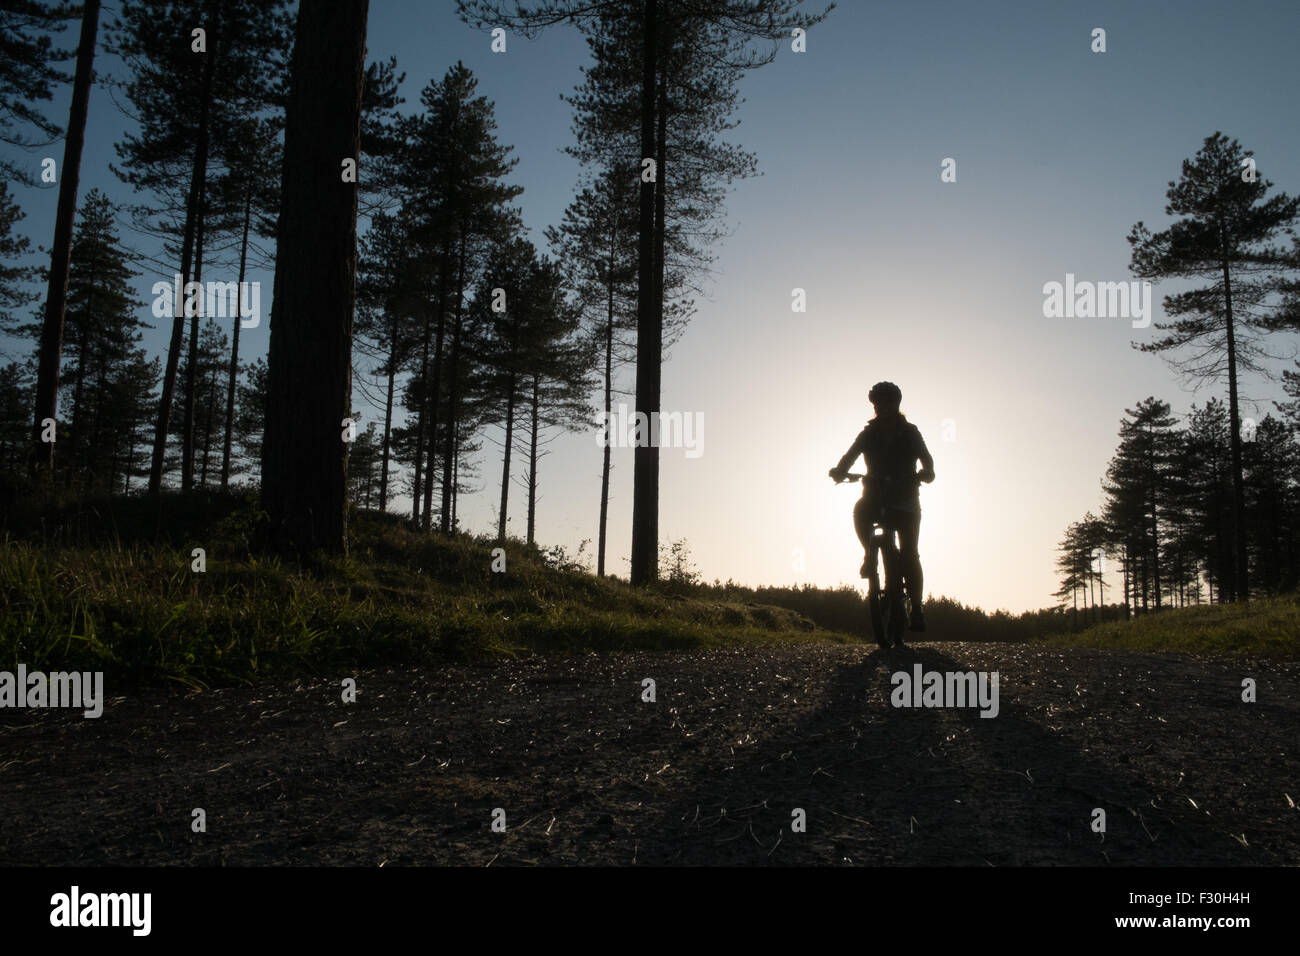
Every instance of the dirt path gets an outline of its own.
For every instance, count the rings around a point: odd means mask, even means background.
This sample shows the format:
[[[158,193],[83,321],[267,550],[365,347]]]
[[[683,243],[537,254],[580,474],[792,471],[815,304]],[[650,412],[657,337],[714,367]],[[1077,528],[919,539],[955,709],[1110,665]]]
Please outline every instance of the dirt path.
[[[160,691],[110,700],[98,721],[68,711],[0,710],[0,848],[9,865],[102,864],[748,864],[1300,864],[1300,795],[1300,664],[1179,655],[931,643],[892,656],[860,646],[804,646],[701,653],[604,655],[403,672],[386,670],[257,688],[172,696]],[[987,720],[973,710],[892,708],[890,673],[920,662],[927,671],[999,671],[999,715]],[[358,701],[341,703],[340,680],[357,677]],[[1241,703],[1241,678],[1257,680],[1258,703]],[[1096,807],[1108,814],[1105,838],[1089,828]],[[206,810],[207,833],[191,832],[192,809]],[[656,680],[656,703],[641,701],[645,677]],[[505,810],[505,833],[490,828],[494,807]],[[796,807],[806,812],[806,833],[791,830]]]

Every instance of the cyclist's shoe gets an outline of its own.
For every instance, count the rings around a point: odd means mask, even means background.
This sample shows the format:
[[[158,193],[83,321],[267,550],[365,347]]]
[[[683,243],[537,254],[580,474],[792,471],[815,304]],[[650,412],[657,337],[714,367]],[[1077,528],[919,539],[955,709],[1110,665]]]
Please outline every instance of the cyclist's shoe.
[[[909,630],[916,632],[924,632],[927,628],[925,616],[921,607],[917,606],[912,609]]]

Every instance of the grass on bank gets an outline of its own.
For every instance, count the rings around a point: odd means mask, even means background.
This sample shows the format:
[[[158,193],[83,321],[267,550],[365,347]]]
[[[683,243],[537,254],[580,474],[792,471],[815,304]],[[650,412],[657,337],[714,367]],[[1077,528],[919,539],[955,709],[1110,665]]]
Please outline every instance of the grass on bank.
[[[1276,657],[1300,658],[1300,593],[1257,598],[1243,604],[1209,604],[1167,609],[1157,613],[1139,615],[1127,621],[1101,623],[1072,634],[1057,634],[1041,640],[1047,645],[1200,653],[1243,653]]]
[[[637,590],[617,579],[597,578],[558,548],[546,553],[513,540],[505,545],[506,571],[492,572],[494,541],[466,536],[448,538],[414,530],[398,516],[359,511],[352,516],[349,558],[317,561],[310,569],[259,554],[249,547],[264,519],[253,495],[164,495],[158,503],[140,496],[6,512],[0,535],[0,671],[24,664],[31,670],[104,670],[120,684],[224,685],[389,664],[478,660],[535,652],[555,653],[637,649],[681,650],[768,642],[869,640],[864,603],[857,589],[703,584],[668,560],[669,581]],[[929,641],[1041,641],[1050,645],[1198,652],[1231,652],[1300,657],[1300,594],[1237,605],[1206,605],[1105,622],[1069,634],[1071,616],[1059,610],[991,614],[944,597],[928,599]],[[206,571],[194,571],[194,548],[205,550]]]
[[[358,511],[352,518],[348,559],[325,558],[310,570],[249,551],[249,540],[261,519],[251,498],[214,506],[164,499],[164,514],[151,514],[145,499],[127,499],[104,505],[89,519],[84,509],[25,534],[6,533],[0,553],[0,669],[103,670],[120,681],[143,684],[170,682],[201,687],[383,664],[482,659],[523,653],[696,648],[790,640],[852,641],[851,636],[817,627],[797,611],[748,601],[718,599],[678,582],[643,590],[581,570],[561,552],[544,553],[514,541],[505,544],[505,572],[492,571],[494,541],[464,536],[449,538],[415,531],[397,517]],[[205,549],[206,570],[194,571],[194,548]]]

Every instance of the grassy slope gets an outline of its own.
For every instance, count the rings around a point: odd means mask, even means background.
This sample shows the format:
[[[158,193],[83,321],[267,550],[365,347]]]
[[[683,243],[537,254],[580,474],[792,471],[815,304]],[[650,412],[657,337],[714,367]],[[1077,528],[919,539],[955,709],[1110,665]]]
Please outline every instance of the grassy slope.
[[[853,637],[819,628],[796,611],[739,600],[720,600],[690,589],[667,586],[648,592],[547,561],[535,550],[513,541],[506,546],[506,572],[492,572],[493,542],[463,537],[450,540],[412,531],[396,518],[364,513],[354,517],[350,556],[307,570],[250,553],[246,542],[257,517],[251,505],[167,503],[175,512],[149,518],[141,501],[108,504],[114,515],[63,521],[57,534],[8,536],[0,550],[0,668],[105,670],[121,680],[145,683],[174,681],[195,686],[225,684],[353,666],[486,657],[523,652],[694,648],[779,640],[853,641]],[[163,542],[141,543],[131,528],[162,527]],[[195,546],[206,550],[206,571],[190,569]]]
[[[531,652],[574,652],[628,649],[685,649],[791,640],[854,642],[846,631],[864,623],[860,596],[853,592],[668,585],[645,591],[559,563],[515,541],[506,545],[506,572],[492,572],[493,541],[416,533],[395,517],[361,512],[353,518],[350,556],[308,569],[250,553],[248,541],[259,519],[254,501],[231,496],[164,497],[161,512],[140,498],[73,507],[47,520],[9,521],[0,550],[0,669],[104,670],[120,682],[216,685],[374,665],[485,658]],[[1253,653],[1300,658],[1300,594],[1235,606],[1210,605],[1180,609],[1042,639],[1053,645]],[[1013,619],[931,601],[931,640],[1024,640]],[[191,570],[193,548],[206,550],[206,572]]]
[[[1098,624],[1073,634],[1055,635],[1043,640],[1051,645],[1193,652],[1244,653],[1295,658],[1300,656],[1300,593],[1256,599],[1244,605],[1204,605],[1166,610],[1158,614],[1143,615],[1126,622]]]

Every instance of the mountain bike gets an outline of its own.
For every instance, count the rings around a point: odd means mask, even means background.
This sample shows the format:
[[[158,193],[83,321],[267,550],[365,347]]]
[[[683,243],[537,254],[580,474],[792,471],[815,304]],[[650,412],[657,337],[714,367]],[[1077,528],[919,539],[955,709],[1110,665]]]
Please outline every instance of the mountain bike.
[[[869,516],[871,528],[866,551],[866,559],[860,570],[860,576],[868,581],[868,604],[873,634],[877,643],[884,649],[903,646],[910,612],[910,600],[903,587],[902,562],[897,529],[887,526],[884,506],[878,504],[873,515]],[[846,473],[842,480],[857,480],[863,483],[873,482],[878,485],[875,495],[863,495],[877,502],[883,501],[884,487],[892,480],[888,477],[874,478],[870,475]],[[885,585],[882,593],[879,576],[879,567],[882,555],[885,573]]]

